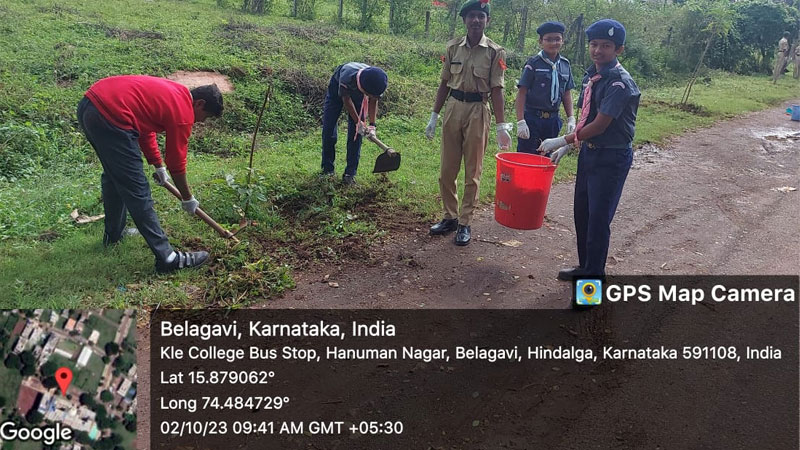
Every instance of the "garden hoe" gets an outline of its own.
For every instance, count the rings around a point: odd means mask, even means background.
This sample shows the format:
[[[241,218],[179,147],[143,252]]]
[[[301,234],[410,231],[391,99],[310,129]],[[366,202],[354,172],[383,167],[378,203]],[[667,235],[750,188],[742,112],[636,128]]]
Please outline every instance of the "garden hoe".
[[[238,244],[239,240],[232,233],[221,226],[199,207],[196,210],[195,214],[217,232],[222,237],[233,240],[233,242]],[[181,195],[177,188],[168,182],[164,182],[164,187],[171,193],[180,200],[182,199]]]
[[[401,161],[401,154],[383,143],[374,135],[367,135],[368,139],[380,147],[383,151],[376,160],[373,173],[380,173],[394,171],[399,169]]]

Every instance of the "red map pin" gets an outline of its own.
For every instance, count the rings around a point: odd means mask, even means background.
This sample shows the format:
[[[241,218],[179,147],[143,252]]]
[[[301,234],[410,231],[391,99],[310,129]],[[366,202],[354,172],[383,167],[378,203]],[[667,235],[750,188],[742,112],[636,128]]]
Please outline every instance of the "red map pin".
[[[73,378],[73,374],[71,370],[67,367],[60,367],[55,373],[56,380],[62,392],[62,394],[66,396],[67,390]]]

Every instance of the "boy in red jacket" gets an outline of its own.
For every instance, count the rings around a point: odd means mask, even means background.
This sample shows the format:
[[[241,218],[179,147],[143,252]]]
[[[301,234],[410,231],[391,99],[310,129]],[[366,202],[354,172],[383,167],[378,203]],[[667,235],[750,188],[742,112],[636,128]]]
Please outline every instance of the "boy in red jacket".
[[[104,171],[101,180],[105,217],[104,245],[109,245],[121,240],[126,220],[126,213],[130,213],[139,231],[156,257],[156,271],[162,273],[202,265],[208,258],[208,252],[175,252],[160,225],[155,211],[148,181],[144,174],[141,153],[154,168],[156,181],[162,185],[170,179],[167,168],[182,196],[182,208],[188,213],[194,215],[199,203],[192,194],[186,178],[187,146],[193,123],[203,121],[210,116],[219,117],[223,109],[222,95],[216,85],[201,86],[191,90],[181,84],[161,78],[137,75],[107,77],[93,84],[78,105],[77,113],[79,124],[100,159]],[[158,148],[155,133],[166,132],[166,141],[164,161]]]

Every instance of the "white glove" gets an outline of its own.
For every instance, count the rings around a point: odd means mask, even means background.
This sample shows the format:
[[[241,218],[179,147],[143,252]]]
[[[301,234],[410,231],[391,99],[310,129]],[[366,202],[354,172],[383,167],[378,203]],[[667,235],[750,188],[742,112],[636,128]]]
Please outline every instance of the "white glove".
[[[525,120],[524,119],[517,122],[517,134],[518,138],[525,139],[529,139],[530,137],[530,131]]]
[[[362,136],[365,136],[368,132],[368,128],[364,122],[360,121],[359,121],[357,125],[357,133]]]
[[[437,122],[439,115],[438,113],[432,112],[428,123],[426,127],[424,132],[425,136],[429,139],[433,139],[435,135],[435,131]]]
[[[497,143],[500,149],[505,150],[510,148],[511,141],[511,137],[509,133],[513,128],[513,123],[499,123],[496,128],[497,132]]]
[[[375,138],[377,137],[376,134],[376,127],[371,125],[367,127],[367,137],[371,136]]]
[[[182,208],[186,212],[191,215],[196,215],[196,210],[199,206],[199,201],[193,196],[188,200],[182,200],[181,204]]]
[[[170,182],[170,177],[165,166],[155,168],[154,179],[156,183],[160,186],[164,186],[169,180]]]
[[[558,164],[561,159],[562,158],[567,154],[568,154],[571,147],[572,146],[566,145],[553,152],[550,156],[551,162],[554,164]]]
[[[572,116],[568,118],[567,125],[566,134],[568,134],[572,133],[575,129],[576,125],[576,121],[574,116]]]
[[[546,155],[555,150],[559,148],[568,145],[564,136],[559,136],[561,137],[547,139],[543,141],[537,151],[540,154]]]

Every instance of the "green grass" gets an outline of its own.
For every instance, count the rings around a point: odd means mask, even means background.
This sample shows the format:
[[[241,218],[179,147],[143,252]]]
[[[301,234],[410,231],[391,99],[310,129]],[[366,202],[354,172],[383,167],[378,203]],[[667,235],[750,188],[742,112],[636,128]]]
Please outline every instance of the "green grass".
[[[87,320],[84,325],[83,337],[88,338],[91,334],[92,330],[97,330],[100,334],[97,344],[99,348],[103,349],[108,342],[113,342],[115,336],[117,331],[117,327],[106,319],[93,313]]]
[[[292,272],[319,261],[333,262],[365,256],[352,249],[378,241],[398,214],[424,224],[439,218],[438,182],[440,134],[430,142],[421,136],[433,101],[445,39],[440,35],[447,26],[437,19],[433,38],[397,37],[384,34],[364,34],[332,26],[332,2],[320,2],[318,23],[287,20],[284,2],[269,16],[256,16],[217,6],[215,0],[160,1],[155,11],[142,0],[116,1],[114,9],[90,0],[7,0],[0,9],[0,60],[8,62],[0,70],[0,174],[5,160],[18,175],[0,182],[0,307],[67,308],[240,307],[259,299],[267,299],[294,286]],[[226,112],[220,120],[194,127],[187,176],[203,208],[220,223],[229,228],[238,223],[245,204],[250,197],[248,217],[257,221],[238,235],[242,243],[235,246],[214,234],[205,224],[186,215],[166,191],[153,185],[155,206],[164,229],[176,249],[208,249],[214,257],[211,266],[161,277],[154,274],[152,255],[140,236],[129,238],[113,248],[101,247],[102,221],[77,227],[68,216],[74,208],[85,214],[101,214],[99,179],[101,168],[90,146],[78,131],[73,109],[88,86],[101,77],[125,73],[144,73],[162,76],[177,70],[212,69],[231,76],[236,91],[225,96]],[[379,149],[368,142],[363,145],[358,188],[345,190],[333,181],[319,182],[319,113],[324,89],[335,65],[349,61],[363,61],[386,67],[391,84],[380,106],[379,137],[404,155],[402,170],[379,178],[369,173]],[[712,73],[694,87],[691,111],[676,107],[683,86],[645,89],[637,123],[636,143],[662,143],[669,136],[796,97],[800,83],[785,77],[775,86],[768,78]],[[272,69],[275,92],[259,133],[252,187],[245,186],[251,137],[269,77],[266,69]],[[481,185],[481,200],[493,200],[496,146],[493,128]],[[513,84],[526,57],[509,50],[505,114],[512,114]],[[554,181],[568,181],[575,173],[576,159],[573,154],[562,160]],[[341,127],[336,171],[343,170],[345,126]],[[127,37],[138,32],[159,32],[164,38]],[[14,151],[15,158],[3,160],[3,149]],[[490,29],[489,36],[498,39],[501,29]],[[656,84],[638,79],[641,86]]]
[[[81,349],[81,346],[75,342],[67,340],[62,340],[58,343],[57,348],[69,353],[76,357],[79,353]]]
[[[8,369],[4,365],[0,365],[0,395],[6,399],[6,406],[4,410],[10,407],[16,407],[16,403],[22,378],[18,370]]]
[[[125,311],[120,309],[107,309],[102,311],[102,315],[109,320],[110,320],[116,324],[119,324],[121,320],[124,315]]]
[[[72,360],[68,360],[59,355],[54,354],[48,359],[55,363],[60,367],[69,367],[73,373],[73,379],[72,384],[76,386],[85,392],[95,395],[98,387],[101,381],[102,373],[104,365],[101,359],[97,355],[92,354],[89,361],[86,366],[79,369],[76,366],[76,362]]]

